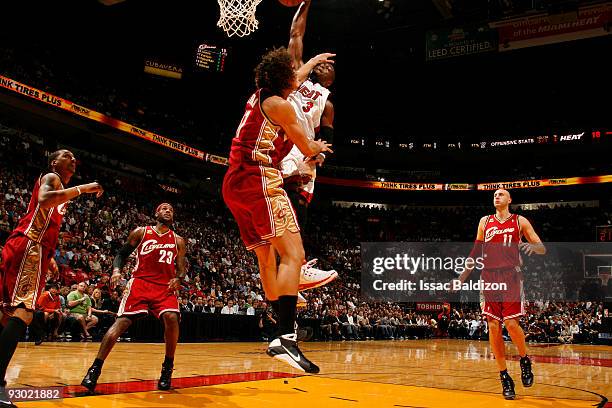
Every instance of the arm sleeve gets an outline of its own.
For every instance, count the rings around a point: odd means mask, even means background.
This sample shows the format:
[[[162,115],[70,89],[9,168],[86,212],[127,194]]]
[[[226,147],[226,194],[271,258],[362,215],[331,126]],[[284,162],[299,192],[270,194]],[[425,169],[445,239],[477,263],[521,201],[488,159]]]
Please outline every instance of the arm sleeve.
[[[137,248],[127,243],[121,247],[115,256],[113,263],[113,269],[117,268],[118,269],[122,269],[131,253]]]

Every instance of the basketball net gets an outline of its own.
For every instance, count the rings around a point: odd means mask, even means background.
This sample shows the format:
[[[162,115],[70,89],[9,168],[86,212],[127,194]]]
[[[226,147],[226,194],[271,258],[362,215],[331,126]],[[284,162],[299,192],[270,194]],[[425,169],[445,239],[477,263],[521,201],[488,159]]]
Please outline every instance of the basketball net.
[[[258,28],[258,22],[255,16],[256,7],[263,0],[217,0],[220,8],[220,17],[216,25],[223,29],[229,37],[236,35],[240,37],[248,35]]]
[[[599,276],[601,280],[601,285],[605,287],[607,287],[609,279],[610,279],[611,275],[612,274],[600,274]]]

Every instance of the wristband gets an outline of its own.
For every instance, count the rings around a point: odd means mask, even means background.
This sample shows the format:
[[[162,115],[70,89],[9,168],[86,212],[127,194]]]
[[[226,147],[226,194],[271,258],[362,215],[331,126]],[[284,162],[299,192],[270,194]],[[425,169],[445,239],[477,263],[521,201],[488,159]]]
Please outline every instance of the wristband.
[[[79,186],[75,186],[76,189],[78,193],[78,197],[79,196],[82,194],[80,189]]]

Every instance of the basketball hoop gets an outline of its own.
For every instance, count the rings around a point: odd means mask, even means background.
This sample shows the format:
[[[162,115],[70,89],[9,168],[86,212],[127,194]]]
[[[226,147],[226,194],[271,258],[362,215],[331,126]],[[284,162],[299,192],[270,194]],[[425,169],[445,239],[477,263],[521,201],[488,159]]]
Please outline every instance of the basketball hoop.
[[[220,17],[216,25],[223,29],[229,37],[236,35],[240,37],[248,35],[258,28],[258,22],[255,16],[256,7],[263,0],[217,0],[220,8]]]
[[[599,276],[601,283],[602,286],[607,287],[609,279],[610,279],[611,275],[612,274],[602,273]]]

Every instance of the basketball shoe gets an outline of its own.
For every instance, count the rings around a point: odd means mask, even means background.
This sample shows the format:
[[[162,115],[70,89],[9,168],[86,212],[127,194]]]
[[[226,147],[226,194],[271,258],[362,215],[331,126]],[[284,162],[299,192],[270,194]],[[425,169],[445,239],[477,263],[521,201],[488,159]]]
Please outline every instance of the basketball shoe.
[[[160,376],[158,383],[158,390],[169,390],[171,387],[171,378],[173,370],[173,365],[169,364],[171,365],[162,364],[162,368]]]
[[[521,374],[521,378],[523,386],[527,388],[532,386],[534,381],[534,376],[531,369],[531,362],[528,356],[524,357],[520,359]]]
[[[97,383],[99,377],[101,373],[101,368],[94,364],[90,367],[82,381],[81,385],[88,389],[89,393],[94,393]]]
[[[319,287],[327,284],[337,278],[338,274],[335,270],[324,271],[314,267],[318,259],[312,259],[304,264],[301,268],[299,286],[298,290],[302,291]]]
[[[514,383],[507,371],[507,370],[502,373],[500,373],[500,378],[502,385],[502,391],[504,398],[508,400],[512,400],[516,398],[515,397]]]
[[[300,350],[297,344],[297,334],[293,333],[276,337],[273,341],[269,343],[268,348],[266,352],[269,356],[284,362],[297,369],[305,372],[315,374],[319,373],[319,367],[307,359]]]

